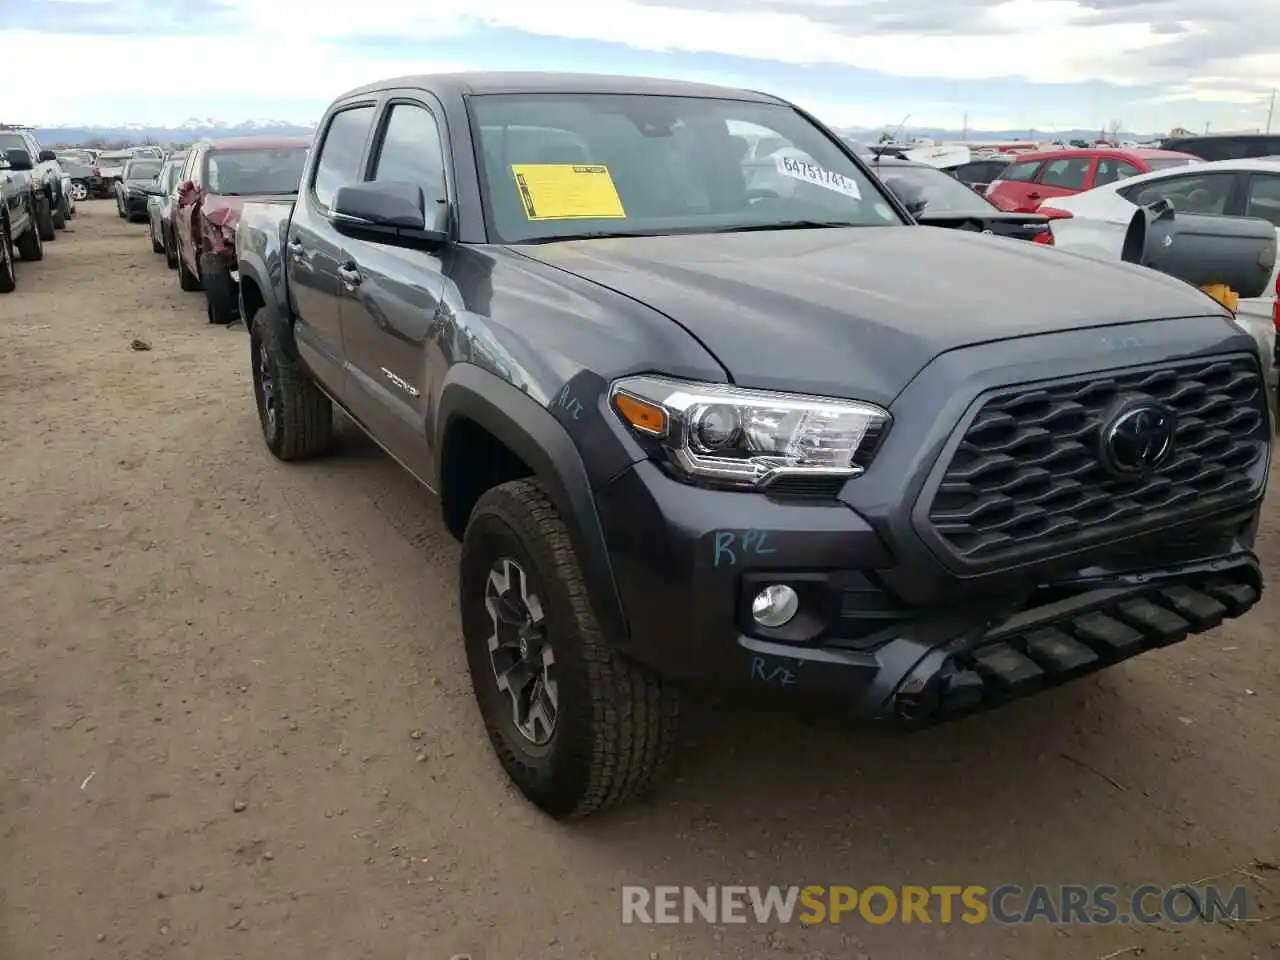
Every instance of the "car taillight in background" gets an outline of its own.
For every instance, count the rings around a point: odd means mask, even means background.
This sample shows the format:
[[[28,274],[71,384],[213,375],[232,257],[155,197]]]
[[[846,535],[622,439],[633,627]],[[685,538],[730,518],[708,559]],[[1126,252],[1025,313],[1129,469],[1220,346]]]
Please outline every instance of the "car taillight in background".
[[[1070,212],[1055,208],[1042,205],[1036,209],[1036,213],[1048,218],[1050,222],[1044,226],[1043,233],[1037,235],[1033,238],[1033,242],[1046,245],[1054,245],[1051,223],[1056,220],[1070,219],[1074,216]]]
[[[1280,335],[1280,274],[1278,272],[1274,291],[1275,297],[1272,310],[1273,316],[1273,327]],[[1278,340],[1276,349],[1278,358],[1280,358],[1280,340]]]

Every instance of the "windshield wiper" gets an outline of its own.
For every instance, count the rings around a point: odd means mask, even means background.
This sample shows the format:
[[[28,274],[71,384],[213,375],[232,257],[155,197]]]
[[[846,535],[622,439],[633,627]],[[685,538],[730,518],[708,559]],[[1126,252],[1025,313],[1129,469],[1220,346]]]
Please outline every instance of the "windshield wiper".
[[[763,231],[860,227],[866,225],[843,221],[798,220],[782,222],[740,225],[714,229],[706,232],[714,233],[759,232]]]
[[[518,241],[522,243],[536,243],[617,238],[651,237],[658,235],[650,231],[597,231],[558,235],[532,237]]]

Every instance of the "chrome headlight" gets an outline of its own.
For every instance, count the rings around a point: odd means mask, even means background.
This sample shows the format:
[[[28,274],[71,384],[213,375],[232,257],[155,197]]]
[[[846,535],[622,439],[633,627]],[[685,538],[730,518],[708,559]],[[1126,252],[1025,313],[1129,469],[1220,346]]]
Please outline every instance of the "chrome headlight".
[[[799,395],[643,375],[621,379],[613,384],[609,400],[616,414],[641,438],[660,445],[673,469],[688,478],[735,486],[760,487],[786,476],[853,478],[864,472],[891,422],[889,412],[875,405],[859,401]]]

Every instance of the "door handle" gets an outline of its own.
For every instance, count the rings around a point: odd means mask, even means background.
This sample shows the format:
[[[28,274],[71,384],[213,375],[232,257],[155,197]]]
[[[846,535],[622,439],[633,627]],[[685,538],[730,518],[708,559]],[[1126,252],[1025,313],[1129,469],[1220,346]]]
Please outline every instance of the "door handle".
[[[1028,198],[1033,200],[1040,199],[1041,195],[1037,192],[1032,191],[1027,194]]]
[[[344,264],[337,269],[337,275],[347,289],[352,290],[362,282],[362,278],[357,268],[352,264]]]
[[[306,252],[304,246],[300,240],[293,238],[288,241],[287,246],[291,258],[297,261],[302,261],[306,256]]]

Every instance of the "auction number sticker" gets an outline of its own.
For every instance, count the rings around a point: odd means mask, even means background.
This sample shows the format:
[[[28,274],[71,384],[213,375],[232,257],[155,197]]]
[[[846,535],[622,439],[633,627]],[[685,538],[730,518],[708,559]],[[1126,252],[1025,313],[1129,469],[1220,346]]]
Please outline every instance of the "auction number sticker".
[[[814,164],[788,156],[777,156],[776,161],[777,172],[784,176],[838,192],[858,200],[862,199],[860,190],[854,181],[838,173],[824,169]]]
[[[511,168],[527,218],[532,221],[587,219],[625,219],[626,214],[608,168],[603,165],[561,164],[514,164]]]

